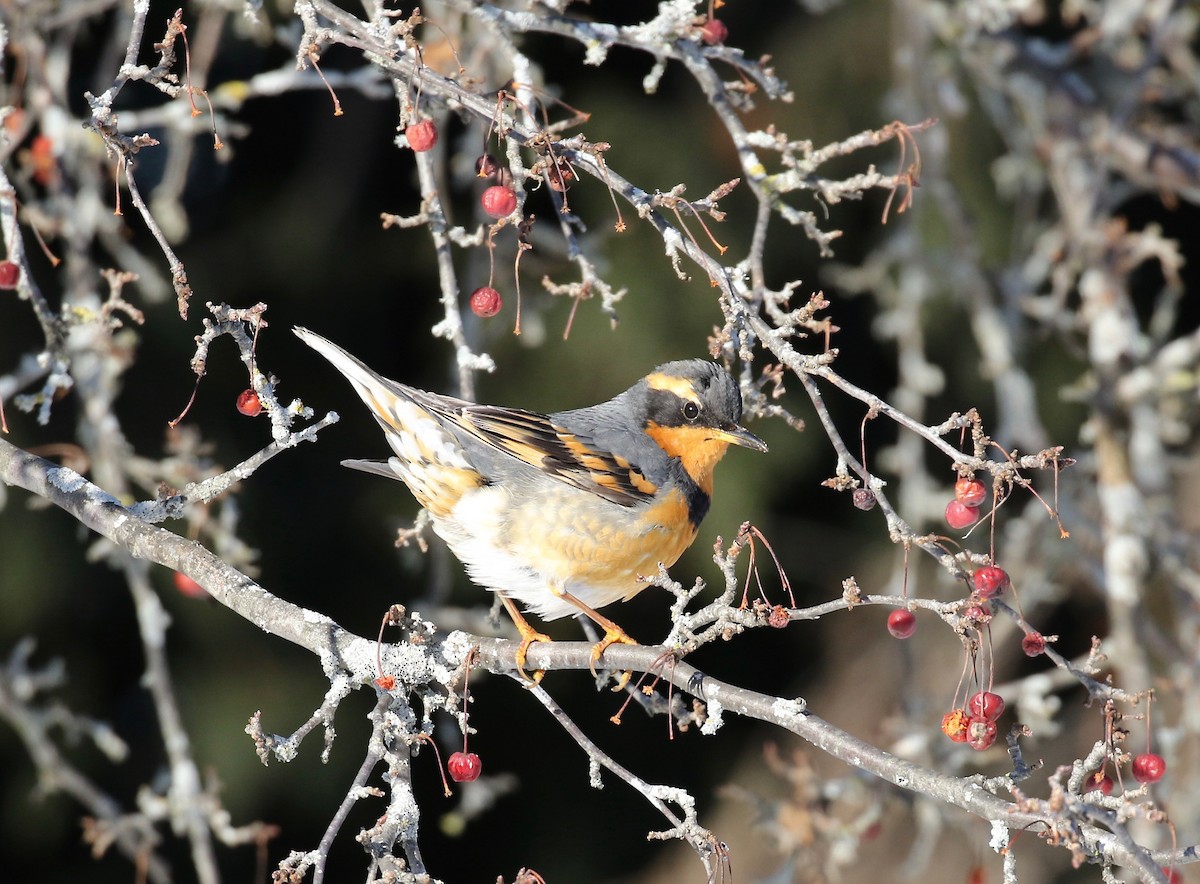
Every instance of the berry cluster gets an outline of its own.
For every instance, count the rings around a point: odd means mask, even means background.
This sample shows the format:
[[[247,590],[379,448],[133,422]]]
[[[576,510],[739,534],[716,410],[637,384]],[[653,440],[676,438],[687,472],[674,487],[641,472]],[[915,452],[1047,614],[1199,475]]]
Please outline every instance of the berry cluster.
[[[1161,755],[1151,752],[1145,752],[1134,757],[1131,764],[1131,772],[1134,779],[1140,784],[1151,784],[1160,781],[1166,773],[1166,761]],[[1102,769],[1090,774],[1085,783],[1084,792],[1098,791],[1105,796],[1111,795],[1115,786],[1114,779]]]
[[[987,487],[974,478],[960,477],[955,484],[955,497],[946,505],[945,516],[947,524],[954,529],[959,530],[969,527],[980,519],[980,506],[986,498]]]
[[[997,721],[1005,709],[1005,702],[1001,696],[990,691],[978,691],[969,698],[965,708],[955,708],[944,716],[941,727],[943,732],[954,742],[966,743],[979,752],[994,745],[998,732]]]
[[[511,177],[491,154],[484,153],[474,163],[477,177],[495,182],[483,190],[480,199],[480,205],[485,215],[495,220],[507,219],[518,209],[518,196],[509,183]],[[409,124],[403,132],[410,148],[415,152],[429,151],[437,144],[439,135],[436,123],[430,118],[421,118]],[[474,289],[468,301],[473,313],[482,318],[489,318],[498,314],[503,306],[503,301],[498,291],[492,287],[489,280],[489,285]],[[573,178],[575,174],[568,169],[559,172],[551,184],[558,182],[560,190],[565,190],[567,181]]]
[[[1004,711],[1005,703],[1001,696],[989,690],[981,690],[971,695],[964,707],[957,706],[943,717],[942,731],[954,742],[965,742],[977,751],[982,751],[994,745],[998,731],[996,721]],[[990,600],[1001,594],[1011,583],[1008,573],[994,564],[977,568],[972,576],[973,592],[970,604],[961,612],[964,624],[980,633],[981,640],[992,615]],[[979,489],[967,488],[968,499],[982,501],[982,493],[975,493],[984,487],[979,482],[973,482]]]
[[[493,182],[484,189],[480,197],[480,205],[485,215],[497,221],[509,218],[518,209],[518,197],[511,185],[511,174],[490,154],[485,152],[475,160],[476,177]],[[487,319],[496,315],[502,310],[503,301],[499,291],[492,286],[491,274],[489,274],[489,283],[474,290],[469,299],[469,307],[476,316]],[[492,248],[491,234],[488,243],[489,253]],[[518,318],[519,314],[519,300],[518,296]]]
[[[1107,758],[1098,769],[1091,772],[1086,778],[1082,789],[1084,793],[1098,793],[1103,797],[1111,796],[1117,782],[1128,791],[1122,781],[1119,765],[1129,756],[1118,749],[1118,743],[1126,737],[1129,732],[1119,726],[1124,714],[1117,710],[1114,702],[1108,701],[1104,709]],[[1144,787],[1160,781],[1166,773],[1167,765],[1164,757],[1150,750],[1152,737],[1151,718],[1151,705],[1154,698],[1153,693],[1148,691],[1145,695],[1146,705],[1145,721],[1146,733],[1146,750],[1131,758],[1130,773],[1135,781]],[[1116,784],[1106,769],[1109,763],[1113,763],[1116,770]],[[1175,880],[1168,869],[1163,870],[1169,880]]]

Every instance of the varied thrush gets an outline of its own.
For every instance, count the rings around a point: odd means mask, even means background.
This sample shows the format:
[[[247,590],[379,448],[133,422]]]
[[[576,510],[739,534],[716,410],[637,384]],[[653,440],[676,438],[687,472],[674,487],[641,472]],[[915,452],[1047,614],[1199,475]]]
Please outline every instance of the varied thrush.
[[[766,452],[766,443],[740,425],[742,402],[737,384],[720,365],[697,359],[665,363],[612,400],[593,406],[546,415],[525,410],[477,404],[416,389],[382,377],[337,345],[301,327],[294,332],[346,376],[379,422],[395,455],[386,462],[344,461],[344,465],[403,481],[431,517],[432,525],[464,565],[473,582],[498,593],[522,637],[516,660],[522,673],[529,645],[550,639],[527,623],[516,603],[547,621],[582,613],[604,629],[604,637],[591,650],[593,669],[604,650],[614,642],[635,643],[622,629],[595,609],[638,594],[661,564],[669,566],[690,546],[710,505],[714,468],[731,444]]]

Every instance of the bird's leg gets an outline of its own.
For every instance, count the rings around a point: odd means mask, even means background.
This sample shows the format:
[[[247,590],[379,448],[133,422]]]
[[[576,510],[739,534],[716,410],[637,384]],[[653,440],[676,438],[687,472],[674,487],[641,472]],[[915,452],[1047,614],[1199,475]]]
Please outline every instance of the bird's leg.
[[[526,657],[529,646],[536,642],[551,642],[550,637],[534,629],[519,610],[515,602],[501,592],[499,596],[518,631],[521,637],[521,641],[515,656],[518,670],[522,677],[534,684],[539,684],[546,670],[537,670],[531,675],[525,672]]]
[[[619,643],[635,645],[639,643],[627,634],[620,626],[583,602],[560,586],[556,581],[550,581],[550,588],[554,595],[575,606],[584,614],[604,630],[604,637],[593,646],[590,656],[589,671],[596,678],[596,664],[605,650],[612,644]],[[623,672],[614,691],[622,691],[629,681],[633,673],[627,670]]]

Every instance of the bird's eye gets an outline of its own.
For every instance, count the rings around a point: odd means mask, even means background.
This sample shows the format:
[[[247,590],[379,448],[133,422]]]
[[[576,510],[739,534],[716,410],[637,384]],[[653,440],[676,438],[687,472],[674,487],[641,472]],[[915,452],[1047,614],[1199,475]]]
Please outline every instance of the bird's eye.
[[[689,401],[684,404],[682,411],[685,418],[689,421],[693,421],[699,416],[700,408],[695,402]]]

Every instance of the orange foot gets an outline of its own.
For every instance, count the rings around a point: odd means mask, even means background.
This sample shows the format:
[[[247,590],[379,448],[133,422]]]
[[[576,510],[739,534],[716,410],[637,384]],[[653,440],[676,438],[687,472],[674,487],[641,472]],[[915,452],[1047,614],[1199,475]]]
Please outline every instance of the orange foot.
[[[550,637],[543,633],[539,632],[530,625],[511,599],[501,594],[500,598],[514,623],[521,637],[521,642],[515,654],[515,659],[518,671],[523,678],[535,685],[539,684],[545,674],[545,670],[535,670],[532,675],[526,672],[525,666],[528,649],[535,642],[551,642]]]
[[[538,642],[551,642],[550,637],[530,628],[527,632],[522,630],[522,640],[516,652],[515,657],[518,671],[522,677],[534,685],[539,684],[545,674],[545,670],[536,670],[531,674],[526,672],[525,667],[527,653],[531,644]]]
[[[596,666],[605,650],[610,646],[617,643],[635,645],[639,643],[613,622],[609,621],[604,636],[592,649],[590,655],[589,669],[593,677],[597,677]],[[619,677],[618,684],[613,688],[613,692],[619,692],[625,689],[632,676],[632,671],[624,670]]]

